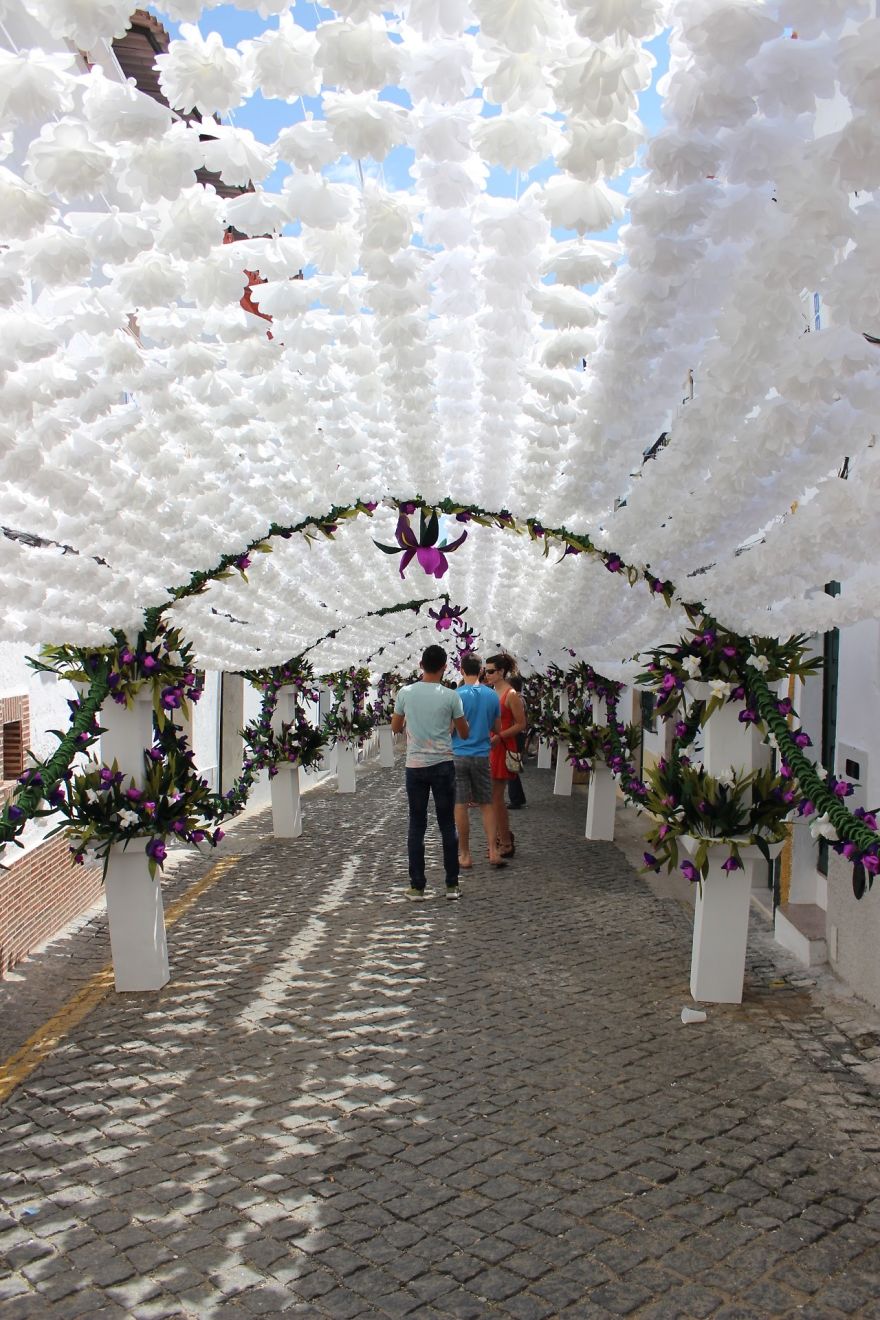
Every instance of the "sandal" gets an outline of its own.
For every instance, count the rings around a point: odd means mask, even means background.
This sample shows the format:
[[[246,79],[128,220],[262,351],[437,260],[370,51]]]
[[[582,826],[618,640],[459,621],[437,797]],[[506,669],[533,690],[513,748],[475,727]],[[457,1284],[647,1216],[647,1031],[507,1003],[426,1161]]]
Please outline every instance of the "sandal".
[[[512,858],[515,854],[515,839],[512,830],[510,833],[510,844],[508,848],[504,848],[499,845],[500,855],[503,858]]]

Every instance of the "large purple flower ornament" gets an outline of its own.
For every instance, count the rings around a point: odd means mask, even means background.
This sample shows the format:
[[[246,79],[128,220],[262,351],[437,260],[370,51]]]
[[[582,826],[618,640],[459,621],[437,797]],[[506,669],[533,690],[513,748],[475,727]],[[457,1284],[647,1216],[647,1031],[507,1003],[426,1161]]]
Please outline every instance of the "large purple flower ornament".
[[[402,555],[399,571],[402,579],[406,569],[415,556],[426,575],[441,578],[448,569],[447,555],[459,547],[467,537],[467,530],[452,542],[443,541],[438,546],[439,528],[439,518],[434,510],[427,520],[423,508],[420,512],[420,529],[417,537],[406,514],[401,512],[395,533],[397,546],[387,546],[377,541],[373,542],[385,553]]]

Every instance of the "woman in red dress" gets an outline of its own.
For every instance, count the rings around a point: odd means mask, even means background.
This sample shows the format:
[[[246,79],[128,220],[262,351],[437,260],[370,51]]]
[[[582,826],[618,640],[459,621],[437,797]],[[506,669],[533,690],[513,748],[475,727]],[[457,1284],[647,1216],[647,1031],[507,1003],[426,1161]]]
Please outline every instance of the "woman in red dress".
[[[499,734],[490,734],[490,768],[499,844],[501,857],[509,858],[514,855],[515,848],[514,837],[511,831],[505,795],[506,782],[515,777],[506,767],[506,754],[508,750],[516,752],[518,748],[518,735],[527,727],[524,706],[521,698],[508,681],[508,676],[516,667],[512,657],[502,652],[487,658],[484,671],[487,683],[493,688],[499,698],[501,710],[501,726]]]

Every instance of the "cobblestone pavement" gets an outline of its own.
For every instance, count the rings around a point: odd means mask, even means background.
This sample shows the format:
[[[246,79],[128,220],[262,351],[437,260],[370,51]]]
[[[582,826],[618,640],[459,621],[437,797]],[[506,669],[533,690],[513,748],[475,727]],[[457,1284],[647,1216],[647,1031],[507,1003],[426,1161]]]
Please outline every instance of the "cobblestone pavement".
[[[584,842],[584,794],[553,800],[549,774],[528,774],[529,808],[516,816],[517,858],[503,873],[478,862],[458,903],[407,904],[401,771],[362,772],[355,799],[319,791],[305,799],[306,835],[296,842],[274,842],[267,812],[232,830],[223,847],[238,859],[173,928],[173,981],[157,996],[106,996],[0,1109],[0,1318],[247,1317],[258,1315],[468,1317],[798,1317],[880,1316],[880,1093],[867,1072],[880,1039],[859,1007],[833,1004],[758,934],[743,1007],[711,1008],[706,1025],[684,1027],[691,916],[681,902],[656,895],[613,845]],[[53,1011],[51,975],[86,978],[104,943],[94,922],[2,988],[6,1024],[37,1001]],[[179,866],[172,883],[181,889],[211,864],[198,858]],[[429,853],[435,892],[443,887],[435,830]]]

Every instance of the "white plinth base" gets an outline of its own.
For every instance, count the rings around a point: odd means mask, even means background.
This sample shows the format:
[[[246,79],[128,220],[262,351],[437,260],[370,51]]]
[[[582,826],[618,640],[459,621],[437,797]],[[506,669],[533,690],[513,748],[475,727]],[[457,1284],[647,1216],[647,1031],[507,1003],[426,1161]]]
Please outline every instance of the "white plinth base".
[[[383,768],[394,768],[394,740],[390,725],[380,725],[377,730],[379,753],[379,765]]]
[[[122,845],[114,845],[110,856],[105,885],[116,991],[156,991],[169,981],[169,967],[160,876],[151,879],[145,854],[145,841],[133,840],[123,852]]]
[[[551,754],[552,750],[550,740],[543,739],[539,739],[537,757],[537,769],[551,769]]]
[[[693,998],[699,1002],[740,1003],[742,998],[751,891],[750,876],[743,871],[726,872],[721,869],[725,856],[720,851],[717,860],[710,859],[709,872],[696,896],[692,950],[690,989]]]
[[[273,833],[275,838],[296,838],[301,836],[303,831],[299,776],[299,766],[290,764],[281,764],[277,767],[278,773],[270,779],[273,827]]]
[[[573,765],[568,758],[570,749],[567,743],[558,744],[556,768],[554,784],[554,795],[570,796],[572,792],[573,776]]]
[[[356,792],[355,751],[354,745],[347,743],[336,743],[336,754],[337,792],[341,794],[350,794]]]
[[[615,829],[616,795],[616,782],[606,765],[596,764],[590,777],[589,794],[586,821],[585,838],[593,840],[613,840]]]

